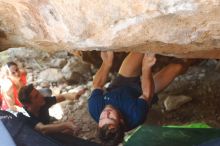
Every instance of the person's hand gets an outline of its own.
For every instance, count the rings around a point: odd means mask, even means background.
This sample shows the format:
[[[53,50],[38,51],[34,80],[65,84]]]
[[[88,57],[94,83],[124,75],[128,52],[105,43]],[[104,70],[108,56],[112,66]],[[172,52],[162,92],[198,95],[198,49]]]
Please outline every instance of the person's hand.
[[[107,65],[111,66],[113,62],[114,57],[114,53],[111,51],[104,51],[102,52],[101,53],[101,57],[103,61],[104,64]]]
[[[80,128],[79,128],[75,125],[74,124],[73,120],[69,120],[69,121],[63,123],[65,127],[65,129],[61,132],[63,133],[72,135],[76,135],[77,133],[78,131],[79,133]]]
[[[74,123],[71,119],[71,121],[67,121],[62,124],[65,126],[65,129],[73,130],[75,126],[74,126],[73,122]]]
[[[73,99],[78,100],[80,96],[84,94],[86,92],[87,88],[84,88],[75,93],[75,98]]]
[[[149,68],[153,66],[156,62],[156,59],[155,54],[149,53],[145,53],[143,60],[143,65],[144,69],[145,67]]]
[[[19,108],[18,106],[14,105],[15,106],[10,106],[9,109],[14,112],[18,112]]]

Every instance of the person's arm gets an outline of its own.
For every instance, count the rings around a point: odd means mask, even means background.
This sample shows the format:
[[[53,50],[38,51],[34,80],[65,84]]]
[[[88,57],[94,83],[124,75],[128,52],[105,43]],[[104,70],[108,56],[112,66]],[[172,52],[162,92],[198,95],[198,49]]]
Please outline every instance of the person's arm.
[[[107,80],[108,76],[109,73],[112,66],[114,56],[113,52],[107,51],[105,52],[101,52],[101,57],[103,61],[101,66],[95,75],[94,79],[93,80],[93,85],[94,89],[103,89],[104,86]]]
[[[36,130],[44,134],[55,133],[59,132],[72,131],[70,132],[74,133],[74,127],[75,127],[73,123],[74,122],[68,122],[58,123],[48,124],[44,124],[40,122],[41,123],[37,123],[35,127],[35,131]]]
[[[155,55],[151,54],[145,54],[144,59],[143,57],[142,70],[142,77],[141,84],[143,93],[141,97],[142,98],[148,102],[150,103],[152,98],[154,94],[154,82],[152,72],[152,66],[155,64],[156,60]]]
[[[85,93],[86,89],[87,88],[84,88],[82,89],[77,92],[63,94],[56,96],[56,100],[57,102],[61,102],[65,100],[75,100],[79,99],[80,96]]]

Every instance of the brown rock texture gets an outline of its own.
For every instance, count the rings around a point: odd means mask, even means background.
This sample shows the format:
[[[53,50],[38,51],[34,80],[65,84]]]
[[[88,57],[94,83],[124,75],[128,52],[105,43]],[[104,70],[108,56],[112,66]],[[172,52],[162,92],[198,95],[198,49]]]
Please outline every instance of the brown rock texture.
[[[194,58],[220,58],[220,0],[134,0],[110,0],[54,0],[0,0],[0,50],[2,51],[10,47],[24,47],[41,49],[54,52],[58,50],[66,50],[70,52],[77,50],[88,51],[97,50],[132,51],[155,52],[159,54],[170,56]]]

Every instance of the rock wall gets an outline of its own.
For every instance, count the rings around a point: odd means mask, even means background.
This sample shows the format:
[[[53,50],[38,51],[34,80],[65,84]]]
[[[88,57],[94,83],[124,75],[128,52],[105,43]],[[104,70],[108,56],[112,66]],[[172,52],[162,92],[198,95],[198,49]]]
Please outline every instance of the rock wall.
[[[41,49],[48,51],[66,50],[69,52],[76,50],[101,50],[130,51],[143,51],[156,52],[163,55],[194,58],[220,58],[220,0],[134,0],[110,0],[28,0],[0,0],[0,50],[2,51],[10,47],[25,47]]]

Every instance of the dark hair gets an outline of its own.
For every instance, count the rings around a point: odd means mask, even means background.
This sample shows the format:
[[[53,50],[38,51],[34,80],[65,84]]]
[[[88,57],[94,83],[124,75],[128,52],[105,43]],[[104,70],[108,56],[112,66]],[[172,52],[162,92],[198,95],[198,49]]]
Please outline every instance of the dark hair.
[[[98,127],[98,132],[97,134],[99,138],[104,146],[116,146],[123,141],[124,135],[124,124],[120,123],[116,128],[109,129],[110,124],[105,124],[103,127],[99,128]]]
[[[30,97],[32,97],[30,95],[32,91],[34,88],[33,84],[29,84],[29,85],[23,87],[19,90],[19,94],[18,95],[19,99],[22,104],[29,103],[31,103]]]
[[[8,62],[5,64],[9,67],[14,66],[12,65],[17,66],[17,65],[15,62],[11,61],[9,62]]]

